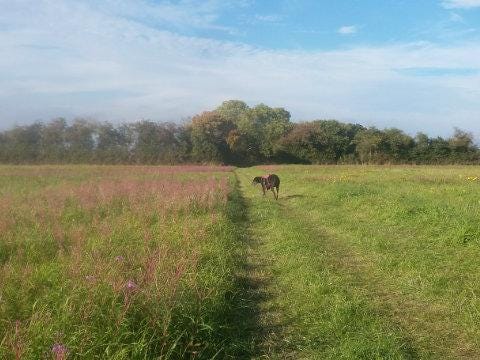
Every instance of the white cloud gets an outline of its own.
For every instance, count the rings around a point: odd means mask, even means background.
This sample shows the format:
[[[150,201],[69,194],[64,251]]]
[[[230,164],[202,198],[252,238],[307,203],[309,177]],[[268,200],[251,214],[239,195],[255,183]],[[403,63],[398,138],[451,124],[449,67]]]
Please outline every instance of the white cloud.
[[[262,22],[266,22],[273,23],[281,21],[284,18],[280,15],[276,14],[262,15],[256,14],[255,17],[255,19]]]
[[[143,23],[158,25],[171,25],[179,29],[206,29],[222,31],[230,33],[237,33],[236,29],[226,26],[218,24],[219,13],[223,10],[234,7],[243,7],[248,6],[246,2],[241,0],[186,0],[175,3],[165,0],[154,2],[146,0],[105,0],[92,2],[92,6],[106,14],[125,17],[129,19]]]
[[[460,15],[456,13],[452,12],[451,14],[450,12],[450,21],[457,23],[465,23],[465,22],[464,18]]]
[[[480,132],[479,75],[474,73],[460,76],[413,76],[397,70],[420,68],[454,68],[477,69],[480,56],[480,44],[474,43],[449,47],[423,43],[356,48],[331,51],[299,51],[262,49],[241,44],[177,35],[124,16],[123,12],[113,13],[83,2],[62,0],[26,2],[18,1],[5,3],[0,14],[0,93],[0,127],[10,126],[15,122],[28,122],[39,118],[48,119],[55,116],[93,116],[114,121],[144,118],[175,121],[216,106],[226,99],[243,99],[252,104],[263,102],[273,106],[285,106],[296,119],[329,118],[386,126],[396,126],[411,131],[449,132],[454,125]]]
[[[457,8],[462,9],[468,9],[478,7],[480,7],[480,0],[443,0],[441,4],[444,8],[449,9]]]
[[[350,26],[343,26],[338,29],[338,33],[342,34],[343,35],[355,34],[357,31],[357,27],[352,25]]]

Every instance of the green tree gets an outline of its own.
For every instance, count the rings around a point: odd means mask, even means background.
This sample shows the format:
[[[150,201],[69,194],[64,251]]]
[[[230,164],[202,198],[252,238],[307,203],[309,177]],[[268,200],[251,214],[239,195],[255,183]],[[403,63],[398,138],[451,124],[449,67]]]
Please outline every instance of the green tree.
[[[409,161],[411,158],[411,153],[413,149],[415,144],[413,138],[406,134],[402,131],[398,129],[394,128],[390,128],[383,131],[383,135],[385,147],[384,151],[389,161],[396,163],[403,163]]]
[[[431,146],[431,139],[424,133],[420,132],[415,135],[414,141],[414,145],[412,151],[412,159],[415,163],[419,164],[424,163],[429,163],[432,161]]]
[[[436,137],[438,138],[431,139],[431,145],[430,149],[432,163],[438,164],[447,163],[451,162],[451,149],[447,140],[446,140],[441,137]]]
[[[21,126],[16,126],[12,129],[5,132],[3,138],[3,153],[2,157],[6,159],[7,162],[14,163],[34,163],[40,160],[41,134],[42,124],[38,122],[31,125]]]
[[[448,139],[449,144],[453,151],[462,152],[466,152],[470,150],[475,149],[473,137],[472,133],[467,132],[462,130],[458,128],[454,128],[454,132],[453,136]]]
[[[231,155],[229,147],[227,143],[228,134],[234,129],[234,124],[219,113],[214,111],[204,112],[192,118],[191,127],[192,160],[200,162],[216,162],[225,163],[229,162]]]
[[[453,136],[448,139],[448,143],[451,150],[451,156],[453,162],[464,163],[468,163],[478,161],[478,149],[474,143],[474,138],[472,133],[464,131],[455,127]]]
[[[356,152],[359,158],[362,163],[370,163],[381,162],[385,160],[385,158],[382,152],[384,148],[384,140],[381,131],[373,127],[360,131],[355,135],[354,142],[356,146]]]
[[[96,139],[95,158],[97,162],[108,164],[118,164],[127,162],[129,158],[129,134],[128,129],[123,126],[115,127],[109,122],[99,124],[96,128]]]
[[[67,123],[64,118],[56,118],[43,126],[41,133],[41,156],[42,162],[49,163],[60,163],[65,161],[66,145],[66,135]]]
[[[355,135],[362,127],[358,125],[348,124],[344,124],[334,120],[315,120],[317,121],[296,124],[293,129],[282,141],[282,146],[284,151],[301,160],[311,163],[336,163],[342,160],[351,159],[355,148],[353,142]]]
[[[181,160],[181,156],[179,152],[179,145],[177,137],[177,126],[171,123],[157,123],[150,121],[141,121],[135,125],[136,136],[135,149],[134,147],[135,160],[140,163],[147,163],[151,164],[160,163],[175,163]]]
[[[226,119],[236,125],[240,120],[248,111],[250,109],[246,103],[242,101],[238,100],[229,100],[224,102],[219,106],[214,111],[218,113]]]
[[[65,138],[68,161],[75,163],[88,163],[93,160],[94,150],[94,137],[96,125],[94,122],[79,118],[74,121],[71,126],[67,127],[65,134]]]
[[[289,112],[282,108],[274,108],[269,110],[269,117],[263,126],[263,138],[260,146],[260,150],[263,156],[267,159],[273,159],[278,153],[280,149],[279,140],[289,133],[293,126],[290,122],[290,118],[291,116]]]
[[[280,149],[279,144],[279,140],[291,130],[290,113],[282,108],[271,108],[264,104],[260,104],[252,108],[246,109],[242,107],[242,111],[237,113],[234,123],[236,127],[233,132],[229,134],[228,141],[230,148],[237,158],[247,163],[252,163],[264,161],[269,161],[275,158]]]

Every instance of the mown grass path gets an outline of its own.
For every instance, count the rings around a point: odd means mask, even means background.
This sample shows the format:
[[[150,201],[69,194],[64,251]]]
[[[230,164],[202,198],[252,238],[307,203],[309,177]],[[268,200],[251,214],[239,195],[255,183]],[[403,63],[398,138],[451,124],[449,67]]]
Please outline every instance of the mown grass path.
[[[239,171],[239,176],[247,207],[252,241],[247,259],[248,263],[253,264],[245,275],[260,286],[251,287],[258,302],[254,306],[258,308],[258,325],[264,329],[256,332],[262,336],[256,337],[257,357],[274,359],[289,358],[332,358],[412,358],[414,351],[406,340],[387,324],[372,316],[367,302],[358,294],[351,293],[348,285],[350,274],[339,274],[331,262],[331,253],[311,239],[317,236],[285,206],[285,201],[276,202],[270,198],[263,198],[257,189],[251,187],[249,172]],[[337,253],[335,257],[342,255]]]
[[[236,170],[248,212],[250,236],[253,240],[249,249],[248,262],[252,265],[246,276],[259,286],[252,287],[260,321],[258,325],[264,329],[256,339],[257,349],[256,356],[264,358],[353,359],[479,358],[473,334],[477,329],[462,327],[469,315],[463,313],[453,305],[456,299],[438,295],[437,279],[429,280],[438,273],[429,257],[432,240],[423,245],[424,227],[393,225],[381,217],[369,218],[370,226],[365,226],[368,210],[361,212],[359,196],[368,196],[372,186],[367,181],[359,186],[348,187],[343,183],[320,187],[312,181],[298,178],[308,175],[303,169],[281,167],[275,171],[282,177],[280,201],[276,202],[271,195],[264,199],[260,190],[250,185],[252,177],[265,171],[257,168]],[[359,200],[358,204],[349,203],[350,211],[342,202],[334,203],[331,198],[344,200],[340,191],[346,190],[349,199]],[[396,208],[383,210],[397,213],[406,196],[400,190],[399,202]],[[451,293],[456,283],[445,283],[445,293]],[[381,246],[379,239],[392,240],[391,244]],[[425,282],[422,287],[409,284],[420,281]],[[378,196],[386,196],[378,186]],[[375,211],[375,203],[366,203]],[[429,296],[435,290],[438,296]],[[373,240],[362,240],[367,236]]]

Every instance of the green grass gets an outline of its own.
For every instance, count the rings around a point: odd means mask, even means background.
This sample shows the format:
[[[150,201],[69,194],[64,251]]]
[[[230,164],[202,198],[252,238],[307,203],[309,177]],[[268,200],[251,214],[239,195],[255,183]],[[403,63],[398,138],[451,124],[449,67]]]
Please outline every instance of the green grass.
[[[262,239],[261,252],[267,254],[275,282],[276,295],[265,306],[281,309],[285,335],[281,338],[291,344],[298,358],[479,358],[479,338],[480,333],[479,312],[480,228],[480,183],[474,178],[480,174],[479,167],[419,167],[279,166],[272,168],[239,170],[245,194],[251,203],[252,228],[258,238]],[[267,171],[277,173],[282,179],[280,200],[276,202],[270,197],[263,199],[258,190],[248,185],[253,176]]]
[[[0,181],[5,183],[0,212],[0,358],[82,358],[140,359],[163,358],[208,358],[234,354],[237,350],[231,339],[232,304],[226,295],[235,291],[235,274],[241,243],[237,241],[239,224],[233,221],[230,209],[234,204],[227,198],[236,185],[232,173],[222,168],[170,167],[72,167],[0,167]]]
[[[65,345],[68,358],[159,359],[199,358],[340,359],[413,359],[480,358],[480,180],[480,167],[366,166],[275,166],[234,169],[204,167],[43,166],[0,166],[0,358],[63,358],[51,351],[55,343]],[[252,177],[273,172],[281,176],[280,197],[276,202],[270,192],[264,199],[260,188],[251,186]]]

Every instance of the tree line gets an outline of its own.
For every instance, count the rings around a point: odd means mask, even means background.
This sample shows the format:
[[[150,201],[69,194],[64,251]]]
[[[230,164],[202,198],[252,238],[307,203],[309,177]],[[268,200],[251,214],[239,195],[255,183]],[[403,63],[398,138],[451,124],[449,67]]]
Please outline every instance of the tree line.
[[[404,163],[427,164],[470,164],[479,163],[480,153],[471,133],[458,129],[448,138],[436,137],[432,138],[422,132],[413,137],[396,128],[381,129],[331,120],[318,120],[296,123],[291,122],[290,113],[282,108],[273,108],[263,104],[250,107],[243,101],[229,99],[215,109],[198,114],[183,124],[143,120],[120,125],[84,119],[77,119],[70,123],[61,117],[45,123],[39,122],[30,125],[16,126],[0,133],[0,162],[16,164],[96,163],[101,164],[166,164],[189,163],[219,163],[237,165],[249,165],[263,163],[345,164],[361,163],[376,164],[399,164]]]

